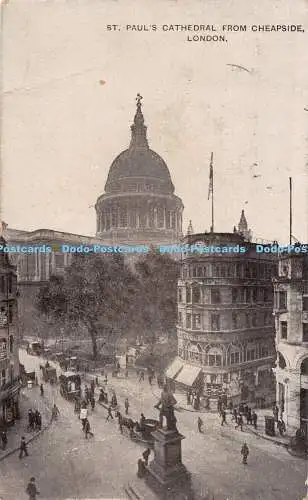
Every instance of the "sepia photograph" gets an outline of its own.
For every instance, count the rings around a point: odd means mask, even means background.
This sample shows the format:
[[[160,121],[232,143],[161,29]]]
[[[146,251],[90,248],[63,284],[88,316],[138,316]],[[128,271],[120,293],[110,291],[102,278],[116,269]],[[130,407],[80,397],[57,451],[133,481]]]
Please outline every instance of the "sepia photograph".
[[[229,0],[130,0],[0,0],[0,500],[308,500],[308,338],[308,0]]]

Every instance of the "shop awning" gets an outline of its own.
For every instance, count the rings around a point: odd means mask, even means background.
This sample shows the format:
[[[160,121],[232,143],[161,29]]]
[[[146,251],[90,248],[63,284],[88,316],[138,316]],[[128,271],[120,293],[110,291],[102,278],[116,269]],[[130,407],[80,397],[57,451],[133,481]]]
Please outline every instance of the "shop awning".
[[[165,373],[166,377],[170,379],[175,379],[178,374],[179,374],[183,367],[183,361],[178,358],[175,358],[172,362],[167,369]]]
[[[195,382],[201,371],[201,368],[190,365],[185,364],[182,369],[179,373],[176,378],[176,382],[178,382],[188,386],[192,386],[194,382]]]

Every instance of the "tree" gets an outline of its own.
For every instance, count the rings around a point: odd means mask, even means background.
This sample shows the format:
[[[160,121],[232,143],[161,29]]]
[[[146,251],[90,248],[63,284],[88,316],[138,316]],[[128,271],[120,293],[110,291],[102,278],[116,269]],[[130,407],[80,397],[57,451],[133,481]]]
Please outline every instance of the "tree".
[[[158,332],[165,334],[171,337],[175,337],[175,327],[177,320],[177,281],[179,273],[179,263],[167,255],[162,254],[154,250],[142,257],[136,265],[136,269],[141,285],[141,297],[139,297],[143,314],[143,323],[148,335],[154,340]]]
[[[56,319],[64,318],[73,325],[80,323],[86,328],[92,343],[93,358],[97,360],[99,349],[97,341],[98,337],[103,337],[103,343],[100,348],[107,344],[115,343],[119,336],[132,320],[135,301],[134,299],[138,291],[138,280],[124,263],[123,258],[117,255],[79,254],[74,257],[72,264],[67,268],[63,277],[52,277],[47,285],[41,289],[38,296],[37,305],[40,312],[46,315],[51,315]]]

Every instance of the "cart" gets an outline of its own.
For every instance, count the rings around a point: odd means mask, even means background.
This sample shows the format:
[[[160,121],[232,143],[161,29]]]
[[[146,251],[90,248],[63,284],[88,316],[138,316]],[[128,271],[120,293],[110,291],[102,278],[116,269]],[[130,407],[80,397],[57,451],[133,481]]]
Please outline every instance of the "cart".
[[[42,373],[44,382],[50,382],[51,384],[56,383],[57,383],[57,375],[56,368],[49,366],[48,367],[44,366],[42,368]]]
[[[60,388],[60,393],[65,399],[73,401],[74,400],[81,397],[81,380],[80,375],[73,372],[66,372],[59,376]]]

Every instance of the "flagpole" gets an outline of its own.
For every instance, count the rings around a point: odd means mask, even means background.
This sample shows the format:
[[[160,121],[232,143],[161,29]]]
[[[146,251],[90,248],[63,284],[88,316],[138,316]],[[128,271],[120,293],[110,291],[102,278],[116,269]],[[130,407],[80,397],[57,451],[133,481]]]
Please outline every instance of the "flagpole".
[[[290,231],[289,238],[289,244],[292,245],[292,179],[293,178],[289,177],[289,233]]]
[[[211,232],[214,232],[214,182],[213,165],[213,152],[211,153],[211,157],[212,175],[212,219]]]

